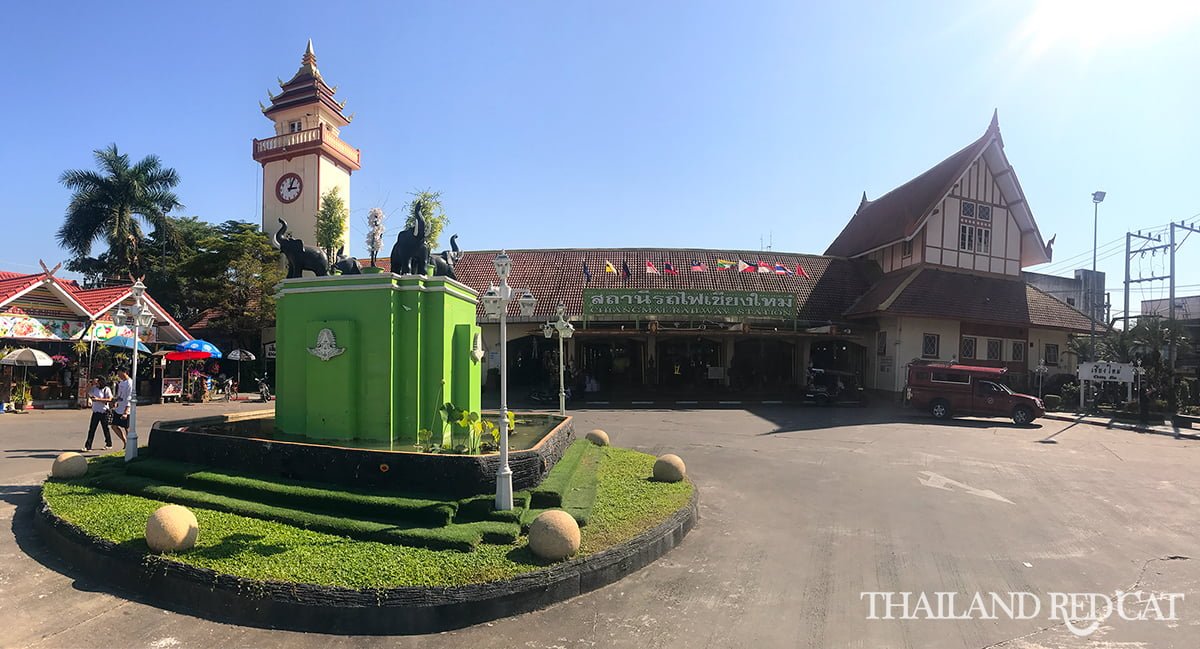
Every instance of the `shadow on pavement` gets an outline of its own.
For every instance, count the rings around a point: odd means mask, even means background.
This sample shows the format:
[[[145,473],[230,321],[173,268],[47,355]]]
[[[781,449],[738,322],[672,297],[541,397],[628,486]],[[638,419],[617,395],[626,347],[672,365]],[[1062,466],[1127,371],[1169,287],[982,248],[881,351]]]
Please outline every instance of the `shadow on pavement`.
[[[983,429],[1006,428],[1021,430],[1034,430],[1042,428],[1041,424],[1018,425],[1006,419],[975,419],[957,418],[945,420],[935,419],[921,412],[891,406],[858,408],[854,407],[826,407],[750,406],[746,411],[774,423],[777,428],[757,435],[763,436],[832,428],[902,423],[965,429]]]

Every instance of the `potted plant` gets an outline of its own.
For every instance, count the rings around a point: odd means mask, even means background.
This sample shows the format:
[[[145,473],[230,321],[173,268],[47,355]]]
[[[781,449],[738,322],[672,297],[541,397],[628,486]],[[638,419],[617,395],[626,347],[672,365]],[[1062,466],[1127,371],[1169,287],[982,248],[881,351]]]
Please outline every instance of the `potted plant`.
[[[24,411],[29,403],[33,400],[30,386],[27,381],[18,381],[16,384],[12,394],[12,399],[15,411]]]

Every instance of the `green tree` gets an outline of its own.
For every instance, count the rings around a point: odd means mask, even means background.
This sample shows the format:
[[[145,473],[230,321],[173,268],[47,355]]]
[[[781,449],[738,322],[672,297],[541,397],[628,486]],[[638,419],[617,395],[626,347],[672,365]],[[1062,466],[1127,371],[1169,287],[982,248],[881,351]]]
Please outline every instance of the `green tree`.
[[[130,275],[140,275],[148,271],[139,260],[139,248],[144,239],[141,221],[148,223],[169,238],[174,235],[167,213],[182,206],[172,189],[180,182],[176,170],[162,166],[158,156],[149,155],[132,165],[128,155],[120,153],[114,143],[105,148],[93,151],[98,171],[82,169],[64,171],[59,181],[72,192],[65,219],[57,234],[58,243],[75,256],[76,265],[82,263],[96,273],[107,273],[111,277],[123,279]],[[109,249],[92,263],[83,262],[90,256],[94,243],[102,240]]]
[[[316,216],[315,232],[316,242],[318,246],[324,249],[331,262],[335,261],[334,254],[339,248],[345,244],[345,232],[348,215],[348,210],[337,186],[328,191],[322,196],[321,204]]]
[[[431,251],[437,250],[439,237],[449,220],[443,209],[440,192],[427,191],[413,192],[413,198],[405,208],[407,214],[405,228],[414,227],[418,213],[424,218],[426,223],[426,239]]]

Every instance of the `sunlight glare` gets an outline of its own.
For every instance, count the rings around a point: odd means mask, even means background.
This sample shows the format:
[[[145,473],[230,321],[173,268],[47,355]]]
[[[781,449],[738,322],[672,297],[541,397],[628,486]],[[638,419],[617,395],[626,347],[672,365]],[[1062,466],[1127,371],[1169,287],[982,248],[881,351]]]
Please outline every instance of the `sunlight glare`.
[[[1100,50],[1147,44],[1155,39],[1188,26],[1200,18],[1200,0],[1036,0],[1029,14],[1016,34],[1017,45],[1030,56],[1035,58],[1053,49],[1061,49],[1086,57]]]

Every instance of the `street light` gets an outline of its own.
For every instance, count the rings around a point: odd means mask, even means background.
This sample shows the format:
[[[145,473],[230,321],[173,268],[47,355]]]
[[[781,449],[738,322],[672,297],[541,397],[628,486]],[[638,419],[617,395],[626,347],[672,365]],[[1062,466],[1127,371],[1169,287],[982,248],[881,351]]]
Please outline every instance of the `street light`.
[[[142,329],[148,329],[154,325],[154,315],[144,303],[145,285],[139,280],[134,283],[132,290],[132,295],[135,303],[130,308],[128,313],[122,308],[118,308],[113,317],[113,323],[120,328],[128,323],[133,325],[133,344],[131,378],[132,384],[130,399],[129,422],[125,453],[125,461],[129,462],[137,458],[138,444],[136,421],[137,395],[138,346],[140,342],[140,333]]]
[[[500,406],[499,425],[501,434],[500,447],[500,466],[497,471],[495,505],[496,510],[503,511],[513,510],[512,472],[508,459],[509,452],[507,394],[507,332],[506,327],[508,305],[513,299],[513,291],[507,281],[512,269],[512,261],[504,250],[494,260],[494,267],[500,282],[499,286],[490,286],[481,298],[484,308],[485,316],[491,319],[499,318],[500,374]],[[531,317],[538,301],[529,290],[525,290],[518,300],[521,317]]]
[[[552,338],[557,331],[559,344],[559,412],[560,416],[565,416],[565,383],[564,376],[565,372],[564,339],[573,337],[574,328],[565,318],[565,305],[560,302],[557,308],[558,319],[554,322],[548,322],[543,325],[543,333],[546,339]]]
[[[1096,306],[1097,291],[1095,290],[1097,258],[1098,206],[1106,198],[1106,191],[1097,191],[1092,194],[1094,207],[1093,248],[1092,274],[1089,278],[1088,296],[1089,318],[1091,322],[1090,343],[1090,360],[1096,362],[1096,345],[1095,340],[1097,311]]]

